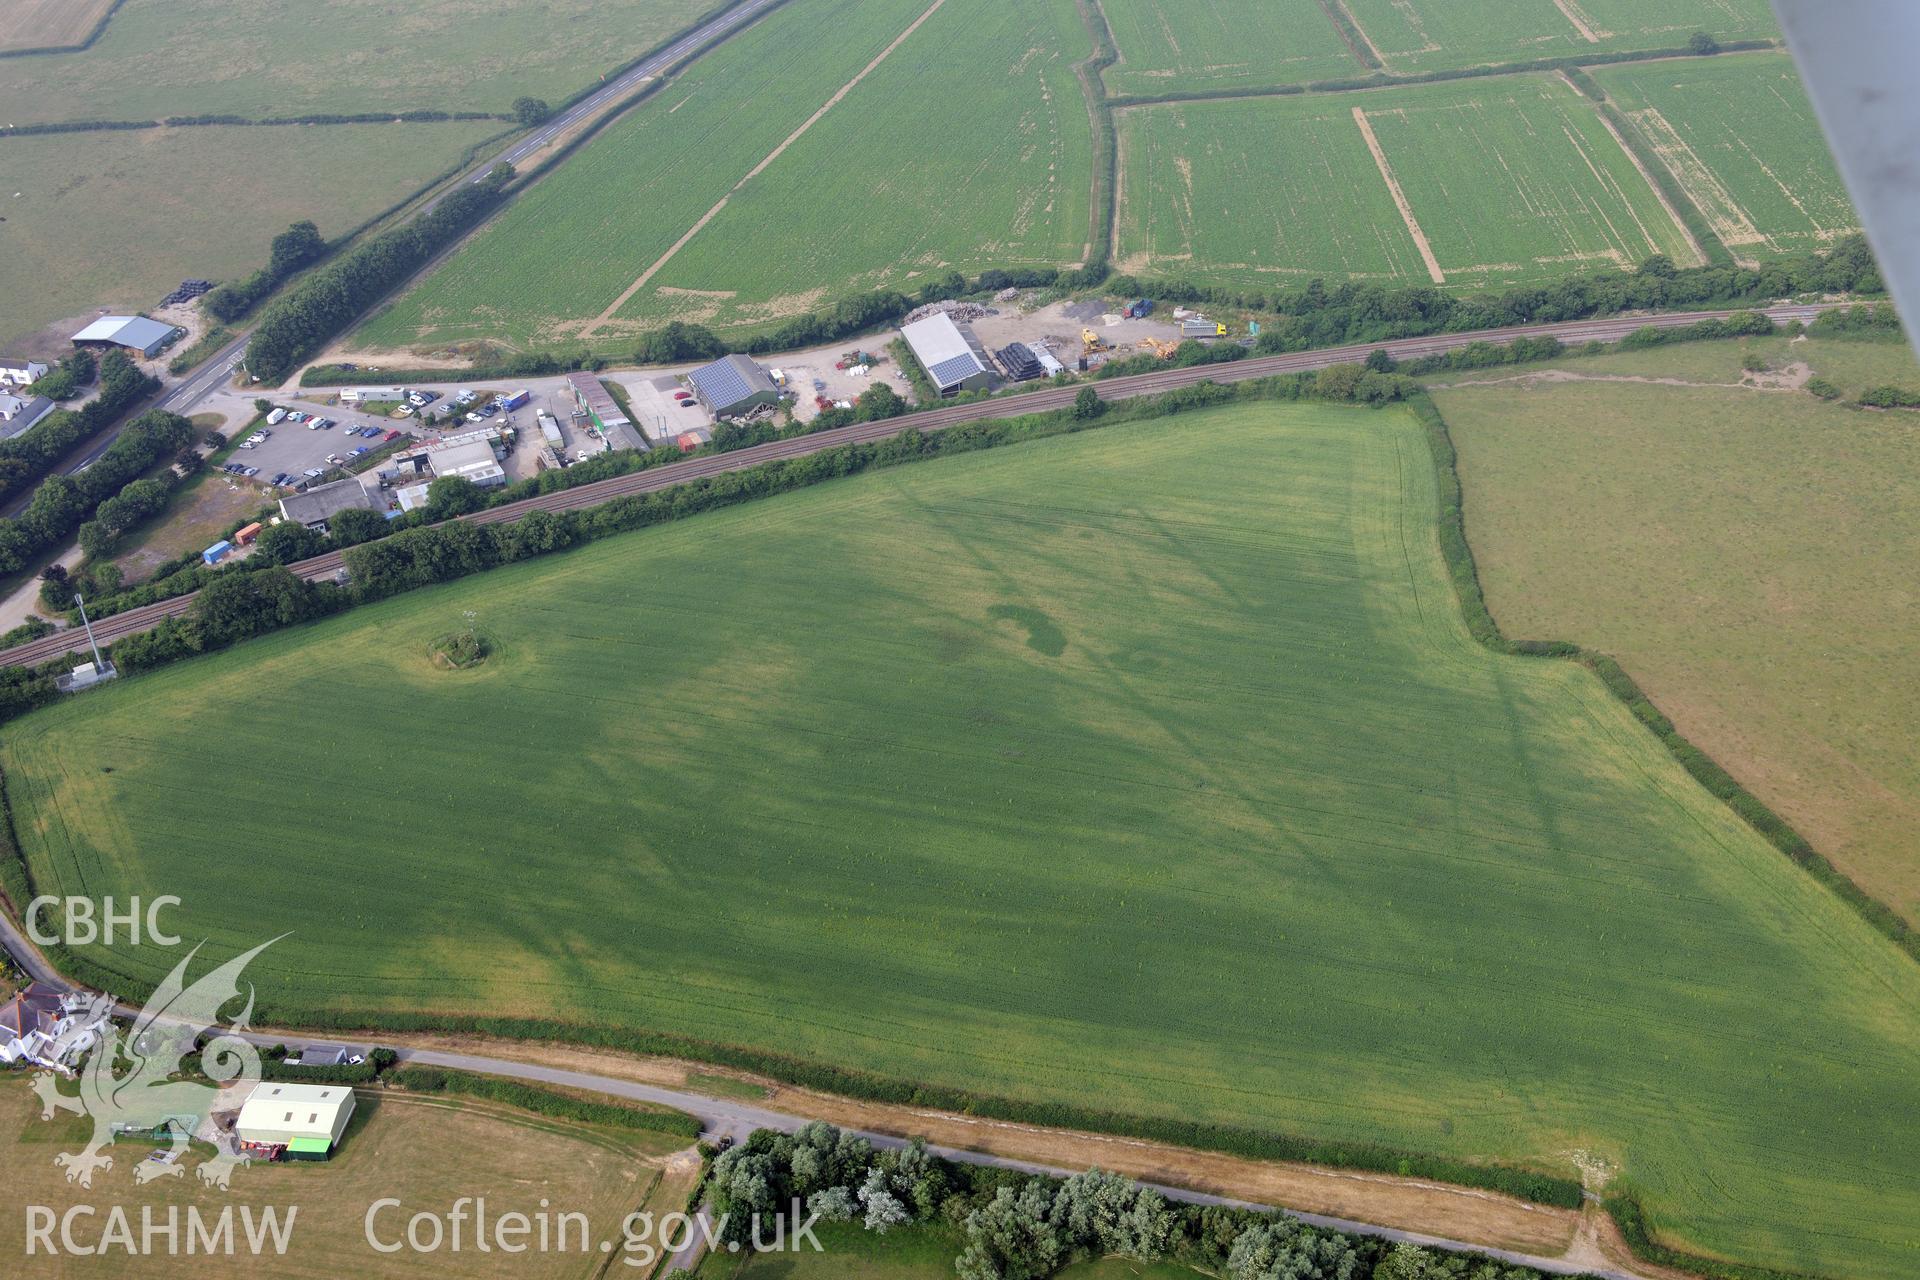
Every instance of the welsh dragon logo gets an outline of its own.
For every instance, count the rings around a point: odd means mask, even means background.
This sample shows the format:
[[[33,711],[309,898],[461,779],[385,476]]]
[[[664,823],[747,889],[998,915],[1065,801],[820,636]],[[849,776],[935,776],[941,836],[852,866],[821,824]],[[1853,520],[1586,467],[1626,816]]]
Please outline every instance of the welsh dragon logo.
[[[224,1085],[259,1083],[262,1065],[256,1048],[243,1037],[254,1007],[253,988],[247,985],[244,1009],[223,1027],[219,1011],[241,996],[240,974],[274,939],[243,953],[188,985],[185,974],[199,947],[190,951],[164,980],[124,1034],[106,1015],[112,1011],[112,996],[95,996],[81,1018],[99,1024],[101,1037],[79,1074],[79,1096],[62,1094],[51,1071],[36,1075],[33,1086],[43,1102],[43,1121],[64,1111],[92,1118],[92,1140],[79,1152],[61,1152],[54,1157],[69,1181],[90,1188],[95,1173],[112,1168],[113,1158],[107,1151],[119,1132],[168,1130],[172,1147],[135,1166],[136,1183],[183,1175],[190,1134],[181,1127],[205,1119]],[[196,1174],[204,1184],[228,1189],[233,1169],[248,1162],[232,1134],[214,1134],[218,1155],[197,1165]],[[177,1077],[202,1033],[215,1032],[199,1049],[200,1073],[213,1083]]]

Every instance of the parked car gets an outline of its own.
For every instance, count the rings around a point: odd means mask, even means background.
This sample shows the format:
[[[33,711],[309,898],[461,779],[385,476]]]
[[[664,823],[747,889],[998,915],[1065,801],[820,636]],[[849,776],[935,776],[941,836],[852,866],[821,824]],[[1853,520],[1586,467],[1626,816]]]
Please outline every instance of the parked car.
[[[343,462],[342,456],[335,454],[329,454],[326,459],[329,464],[335,466],[340,466]]]
[[[369,452],[367,446],[358,446],[351,450],[346,456],[350,459],[357,458],[364,455]]]
[[[300,411],[289,411],[286,416],[286,420],[292,422],[303,422],[308,420],[310,415]]]
[[[678,390],[674,392],[674,399],[684,401],[693,398],[691,394],[684,390]]]
[[[384,436],[385,441],[392,441],[400,438],[404,434],[400,431],[396,429],[387,431]]]
[[[308,468],[302,474],[308,479],[313,479],[318,478],[324,475],[324,470],[320,468]]]

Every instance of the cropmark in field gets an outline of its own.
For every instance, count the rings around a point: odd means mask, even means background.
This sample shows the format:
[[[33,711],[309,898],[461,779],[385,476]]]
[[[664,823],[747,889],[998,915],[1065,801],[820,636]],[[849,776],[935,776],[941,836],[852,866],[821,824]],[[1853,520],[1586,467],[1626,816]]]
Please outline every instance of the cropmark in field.
[[[1858,219],[1789,55],[1782,53],[1753,53],[1596,69],[1594,74],[1733,254],[1751,262],[1761,256],[1809,252],[1858,229]]]
[[[1311,276],[1388,281],[1426,278],[1423,259],[1353,120],[1350,94],[1176,104],[1126,109],[1117,113],[1121,146],[1115,261],[1122,271],[1222,282],[1283,281]]]
[[[0,741],[11,808],[40,893],[177,893],[176,930],[223,950],[293,930],[252,967],[263,1018],[493,1013],[673,1032],[974,1091],[1572,1168],[1568,1152],[1589,1151],[1635,1188],[1673,1239],[1792,1271],[1891,1280],[1920,1272],[1920,993],[1913,963],[1713,798],[1577,663],[1494,656],[1469,639],[1438,551],[1434,470],[1420,428],[1403,413],[1256,403],[881,470],[427,589],[136,678],[17,720]],[[469,610],[495,643],[484,666],[449,673],[428,652]],[[119,947],[86,958],[149,979],[173,957]]]
[[[358,339],[376,347],[485,337],[523,347],[591,342],[618,349],[637,332],[673,317],[727,327],[763,325],[871,286],[904,285],[929,271],[1079,262],[1089,249],[1092,126],[1072,65],[1089,53],[1086,33],[1068,0],[987,9],[929,0],[840,0],[783,7],[709,54],[521,198],[447,264],[363,329]]]
[[[1119,260],[1123,268],[1201,279],[1250,281],[1273,275],[1314,275],[1481,287],[1544,279],[1609,265],[1628,269],[1657,253],[1691,265],[1704,257],[1591,106],[1558,77],[1530,75],[1300,98],[1284,97],[1143,107],[1124,111]]]
[[[1341,0],[1364,42],[1392,73],[1414,73],[1622,51],[1679,48],[1697,31],[1723,39],[1769,38],[1777,34],[1766,0],[1470,0]]]
[[[1287,85],[1361,75],[1366,69],[1330,20],[1322,0],[1198,0],[1173,7],[1160,0],[1103,0],[1101,5],[1120,58],[1103,72],[1105,83],[1113,95],[1151,95],[1192,90]]]

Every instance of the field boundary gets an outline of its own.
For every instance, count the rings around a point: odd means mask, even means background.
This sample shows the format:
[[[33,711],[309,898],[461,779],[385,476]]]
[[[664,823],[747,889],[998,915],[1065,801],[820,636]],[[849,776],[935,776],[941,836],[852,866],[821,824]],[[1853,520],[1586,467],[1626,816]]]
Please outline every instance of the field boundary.
[[[1920,961],[1920,932],[1840,870],[1781,817],[1697,746],[1685,738],[1614,658],[1573,641],[1517,641],[1507,638],[1488,608],[1465,527],[1463,490],[1457,470],[1457,455],[1445,419],[1424,388],[1408,401],[1426,432],[1439,476],[1442,552],[1468,628],[1477,642],[1496,652],[1513,656],[1572,658],[1588,668],[1668,750],[1687,772],[1781,853],[1842,900],[1874,930],[1915,961]]]
[[[933,0],[928,8],[854,76],[740,179],[670,247],[631,284],[598,316],[581,329],[578,336],[588,340],[604,325],[682,249],[721,213],[731,200],[746,184],[763,172],[843,100],[944,6],[947,0]]]
[[[126,0],[114,0],[107,11],[100,17],[91,31],[80,44],[57,46],[44,46],[4,51],[0,51],[0,58],[13,58],[84,52],[92,47],[104,33]]]
[[[1517,75],[1547,73],[1592,67],[1679,59],[1706,58],[1747,52],[1778,51],[1782,46],[1769,38],[1722,43],[1715,54],[1698,53],[1683,47],[1631,51],[1601,52],[1411,73],[1374,70],[1362,77],[1257,86],[1229,86],[1148,94],[1121,94],[1110,99],[1117,109],[1185,102],[1340,93],[1469,79],[1496,79]]]
[[[1105,84],[1104,72],[1119,61],[1119,53],[1100,0],[1078,0],[1077,8],[1094,47],[1087,58],[1074,67],[1086,101],[1091,133],[1092,161],[1088,240],[1079,271],[1101,275],[1115,257],[1119,206],[1122,191],[1117,122]]]

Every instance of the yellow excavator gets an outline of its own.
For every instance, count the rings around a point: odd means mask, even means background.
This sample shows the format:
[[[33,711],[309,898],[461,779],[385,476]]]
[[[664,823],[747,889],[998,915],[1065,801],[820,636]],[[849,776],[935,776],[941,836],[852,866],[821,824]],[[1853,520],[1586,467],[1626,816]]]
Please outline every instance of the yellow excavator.
[[[1083,328],[1083,353],[1091,354],[1107,350],[1108,346],[1092,328]]]

